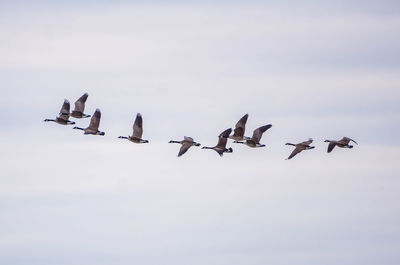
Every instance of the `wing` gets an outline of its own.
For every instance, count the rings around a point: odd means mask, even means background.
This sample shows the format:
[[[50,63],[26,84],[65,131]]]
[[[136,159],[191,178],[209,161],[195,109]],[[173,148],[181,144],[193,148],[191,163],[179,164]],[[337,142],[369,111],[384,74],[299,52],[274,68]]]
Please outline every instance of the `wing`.
[[[227,129],[221,133],[218,137],[221,138],[223,137],[224,138],[230,137],[228,136],[231,134],[232,130],[230,127],[229,129]]]
[[[184,140],[190,142],[194,142],[193,138],[185,136],[184,135]]]
[[[358,146],[358,143],[352,139],[347,137],[344,137],[339,141],[346,145],[351,141],[357,144]]]
[[[86,93],[80,97],[75,103],[75,106],[74,111],[75,111],[83,113],[85,108],[85,103],[88,97],[88,94]]]
[[[218,147],[225,149],[226,147],[227,142],[227,138],[225,137],[219,137],[219,140],[217,146]]]
[[[258,128],[254,130],[253,134],[252,139],[254,142],[259,143],[259,140],[260,142],[262,136],[265,131],[272,127],[272,126],[273,125],[269,124]]]
[[[234,131],[234,136],[243,137],[245,132],[245,126],[248,118],[248,114],[246,114],[236,123]]]
[[[309,146],[313,141],[314,140],[310,138],[308,141],[301,142],[300,145],[307,146]]]
[[[70,104],[68,100],[66,99],[65,99],[61,109],[60,112],[61,115],[68,115],[69,117],[70,111]]]
[[[141,139],[143,133],[143,129],[142,124],[143,126],[143,121],[142,117],[140,113],[138,113],[135,120],[133,127],[133,132],[132,136],[137,138]]]
[[[296,147],[292,152],[288,158],[286,159],[290,159],[293,158],[296,154],[300,153],[303,149]]]
[[[92,117],[91,118],[90,123],[88,128],[92,130],[97,131],[99,127],[101,116],[101,114],[100,109],[96,109],[96,110]]]
[[[328,146],[327,152],[329,153],[333,150],[337,143],[333,141],[331,141]]]
[[[178,154],[178,157],[182,156],[183,154],[187,152],[187,150],[193,145],[189,143],[183,143]]]

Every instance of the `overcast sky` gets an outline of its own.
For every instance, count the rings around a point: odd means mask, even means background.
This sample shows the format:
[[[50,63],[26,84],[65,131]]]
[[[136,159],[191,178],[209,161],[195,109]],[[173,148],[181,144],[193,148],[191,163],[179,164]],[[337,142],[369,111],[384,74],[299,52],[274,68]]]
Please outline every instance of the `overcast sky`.
[[[398,264],[400,257],[400,169],[398,164],[400,152],[400,52],[400,4],[396,1],[336,1],[332,3],[317,1],[205,1],[178,1],[168,2],[155,0],[148,2],[66,1],[55,4],[50,1],[26,1],[0,2],[0,160],[0,263],[10,265],[41,264],[96,265],[100,264],[231,265]],[[274,126],[261,138],[266,148],[254,149],[229,142],[234,151],[220,158],[216,152],[193,147],[181,158],[176,157],[180,146],[167,143],[190,135],[204,146],[216,145],[218,134],[235,124],[245,113],[249,113],[246,134],[251,136],[253,129],[270,123]],[[72,103],[85,92],[89,93],[85,113],[92,114],[97,107],[102,111],[100,130],[107,132],[105,136],[86,136],[69,126],[42,122],[46,118],[55,118],[65,98]],[[144,137],[150,144],[137,145],[116,137],[130,135],[137,111],[143,115]],[[327,155],[325,139],[339,139],[344,136],[352,137],[360,144],[351,149],[336,149]],[[292,150],[285,142],[297,143],[314,137],[315,149],[302,152],[290,161],[285,160]],[[78,126],[87,127],[89,119],[76,120]]]

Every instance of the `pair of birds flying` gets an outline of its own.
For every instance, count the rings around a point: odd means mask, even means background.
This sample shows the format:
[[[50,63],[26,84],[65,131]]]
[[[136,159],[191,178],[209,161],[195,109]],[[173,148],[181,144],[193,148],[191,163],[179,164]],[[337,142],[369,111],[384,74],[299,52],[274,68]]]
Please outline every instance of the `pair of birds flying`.
[[[333,140],[326,140],[323,142],[329,142],[328,148],[327,151],[329,153],[337,146],[343,148],[353,148],[353,145],[348,144],[351,142],[351,141],[358,145],[358,143],[352,139],[347,137],[343,137],[343,138],[337,141]],[[313,141],[314,140],[310,138],[308,141],[305,141],[297,144],[287,143],[285,144],[288,145],[295,146],[295,148],[292,152],[287,159],[291,159],[292,158],[299,153],[304,150],[309,150],[315,148],[315,146],[310,146],[310,145]]]
[[[231,136],[232,130],[231,128],[224,130],[218,137],[219,139],[217,145],[213,147],[204,146],[202,149],[211,149],[215,151],[221,156],[225,153],[233,153],[233,148],[226,148],[228,138],[234,140],[233,143],[238,143],[246,145],[253,148],[264,147],[266,146],[260,143],[263,133],[273,126],[270,124],[254,129],[252,137],[245,136],[245,129],[248,117],[247,113],[235,125],[234,133]],[[99,130],[101,116],[101,112],[98,108],[93,115],[84,114],[85,104],[88,97],[87,92],[75,102],[74,110],[70,113],[70,104],[68,100],[65,100],[58,116],[54,119],[46,119],[43,121],[47,122],[51,121],[63,125],[72,125],[76,123],[69,120],[70,116],[78,119],[83,118],[91,117],[90,123],[87,128],[73,127],[73,129],[83,130],[85,134],[100,135],[104,136],[106,134]],[[126,139],[134,143],[147,143],[150,141],[142,139],[143,129],[143,119],[140,113],[138,113],[134,123],[132,136],[120,136],[117,138]],[[169,143],[178,143],[182,145],[178,153],[178,157],[187,152],[190,147],[195,146],[200,146],[200,143],[195,142],[193,138],[185,136],[183,140],[179,141],[169,141]],[[353,148],[353,146],[348,143],[351,141],[357,144],[357,142],[347,137],[343,137],[342,139],[337,141],[333,140],[324,140],[329,143],[327,152],[329,153],[337,146],[343,148]],[[309,145],[314,141],[310,139],[309,140],[296,144],[286,143],[286,145],[296,146],[287,159],[290,159],[302,151],[316,148]]]

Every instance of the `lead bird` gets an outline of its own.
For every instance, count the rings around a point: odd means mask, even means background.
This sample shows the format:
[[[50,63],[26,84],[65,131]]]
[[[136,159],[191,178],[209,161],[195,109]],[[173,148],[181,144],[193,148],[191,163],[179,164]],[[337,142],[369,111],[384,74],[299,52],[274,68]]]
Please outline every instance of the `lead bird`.
[[[194,142],[193,138],[185,136],[184,135],[184,140],[180,141],[176,141],[172,140],[168,142],[171,143],[177,143],[182,145],[179,151],[178,156],[179,157],[186,153],[189,148],[193,146],[200,146],[200,143],[198,143]]]
[[[129,137],[124,136],[120,136],[117,138],[126,139],[135,143],[147,143],[150,141],[142,139],[143,129],[143,121],[142,117],[140,113],[137,113],[137,115],[134,123],[133,128],[132,136],[127,136]]]
[[[75,106],[73,111],[71,112],[71,116],[75,118],[86,118],[91,116],[92,115],[84,114],[85,104],[86,101],[88,97],[88,93],[84,93],[74,104]]]
[[[87,134],[98,135],[104,136],[105,134],[106,133],[98,130],[100,123],[101,116],[101,112],[100,109],[96,109],[96,110],[92,117],[91,118],[89,126],[87,128],[73,127],[73,129],[76,129],[83,130],[85,135]]]
[[[44,122],[48,122],[50,121],[55,122],[62,125],[72,125],[76,123],[74,122],[69,120],[70,114],[70,104],[68,100],[66,99],[65,99],[61,109],[58,117],[55,118],[57,119],[45,119]]]
[[[295,148],[287,159],[289,159],[288,160],[292,158],[297,154],[304,150],[307,150],[315,148],[315,146],[310,146],[310,145],[313,141],[314,140],[310,138],[308,141],[305,141],[297,144],[287,143],[286,144],[286,145],[290,145],[295,146]]]
[[[352,139],[347,137],[343,137],[342,139],[337,141],[333,140],[326,140],[323,142],[329,142],[329,143],[327,151],[329,153],[333,150],[335,146],[337,146],[343,148],[353,148],[353,145],[349,145],[350,141],[351,141],[358,145],[358,143]]]
[[[232,153],[234,149],[230,148],[226,148],[227,140],[232,131],[232,129],[230,128],[221,133],[218,137],[219,137],[219,140],[216,146],[212,147],[207,147],[205,146],[201,148],[204,149],[211,149],[215,151],[222,157],[223,155],[223,153]]]
[[[253,136],[245,141],[246,142],[240,141],[234,141],[234,143],[239,143],[244,144],[248,146],[253,148],[260,147],[265,147],[265,145],[259,143],[264,132],[272,127],[271,123],[267,125],[265,125],[258,128],[253,131]]]

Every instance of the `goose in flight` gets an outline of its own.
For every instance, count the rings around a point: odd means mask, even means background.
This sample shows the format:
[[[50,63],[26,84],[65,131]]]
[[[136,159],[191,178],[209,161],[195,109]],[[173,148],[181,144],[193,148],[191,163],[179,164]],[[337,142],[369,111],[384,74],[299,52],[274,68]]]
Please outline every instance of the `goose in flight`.
[[[188,149],[192,146],[200,146],[200,143],[198,143],[194,142],[193,138],[185,136],[184,135],[184,140],[180,141],[174,141],[172,140],[168,142],[171,143],[177,143],[182,145],[179,151],[178,156],[179,157],[186,153]]]
[[[226,148],[227,140],[232,130],[233,129],[229,128],[221,133],[219,136],[219,140],[216,146],[212,147],[207,147],[205,146],[201,148],[204,149],[212,149],[218,153],[222,158],[224,152],[225,153],[232,153],[234,149],[230,148]]]
[[[72,121],[69,121],[70,113],[70,104],[68,100],[66,99],[65,99],[61,109],[58,117],[55,118],[57,119],[46,119],[43,121],[47,122],[51,121],[63,125],[72,125],[76,123]]]
[[[99,135],[104,136],[105,134],[106,133],[98,130],[100,124],[101,114],[100,109],[96,109],[96,110],[92,117],[91,118],[89,126],[87,128],[73,127],[73,129],[77,129],[82,130],[84,131],[84,135],[85,134]]]
[[[333,140],[326,140],[323,142],[329,142],[329,143],[327,151],[329,153],[333,150],[335,146],[337,146],[343,148],[353,148],[353,145],[349,145],[350,141],[351,141],[358,145],[358,143],[352,139],[347,137],[343,137],[342,139],[337,141]]]
[[[291,159],[292,158],[297,154],[304,150],[307,150],[315,148],[315,146],[310,146],[310,145],[313,141],[314,140],[310,138],[308,141],[305,141],[297,144],[287,143],[286,144],[286,145],[290,145],[295,146],[295,148],[287,159]]]
[[[88,94],[86,93],[80,97],[75,103],[75,107],[73,111],[71,112],[71,116],[75,118],[86,118],[91,116],[87,114],[84,114],[85,104],[86,101],[88,97]]]
[[[229,136],[229,138],[234,140],[237,141],[249,140],[251,138],[244,136],[245,130],[245,126],[248,118],[248,114],[246,114],[236,123],[233,135]]]
[[[132,136],[127,136],[129,137],[124,136],[120,136],[117,138],[126,139],[127,139],[132,142],[137,143],[146,143],[150,142],[148,140],[144,140],[142,139],[143,129],[143,121],[142,117],[140,113],[137,113],[137,114],[133,127],[133,131]]]
[[[239,143],[244,144],[250,147],[256,148],[257,147],[265,147],[265,145],[259,143],[264,132],[272,127],[271,123],[267,125],[265,125],[258,128],[253,131],[253,135],[249,140],[248,138],[245,142],[243,141],[234,141],[234,143]]]

